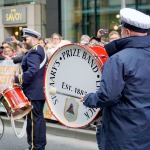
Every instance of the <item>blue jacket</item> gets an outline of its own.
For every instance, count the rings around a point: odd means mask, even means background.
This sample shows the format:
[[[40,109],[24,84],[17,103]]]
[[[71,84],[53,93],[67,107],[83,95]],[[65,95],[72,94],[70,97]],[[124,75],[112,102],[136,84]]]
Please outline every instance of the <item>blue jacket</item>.
[[[47,58],[43,48],[39,45],[36,45],[32,47],[24,56],[21,63],[23,73],[18,75],[19,76],[15,76],[15,82],[18,83],[22,84],[23,89],[24,93],[30,101],[31,100],[45,100],[44,91],[44,75],[45,67],[47,62]],[[41,62],[42,63],[45,58],[46,56],[46,60],[43,65],[41,69],[40,67]]]
[[[123,50],[111,56],[105,64],[103,68],[102,74],[101,85],[99,89],[96,93],[92,93],[88,94],[84,97],[84,105],[90,107],[94,108],[103,107],[103,117],[102,134],[102,138],[101,142],[102,150],[146,150],[150,149],[150,66],[149,68],[150,60],[150,36],[145,36],[136,38],[135,37],[127,38],[122,39],[119,43]]]

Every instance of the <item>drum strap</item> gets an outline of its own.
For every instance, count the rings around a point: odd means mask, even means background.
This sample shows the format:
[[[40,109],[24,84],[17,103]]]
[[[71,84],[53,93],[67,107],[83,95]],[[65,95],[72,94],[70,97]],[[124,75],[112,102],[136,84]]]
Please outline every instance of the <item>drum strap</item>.
[[[26,133],[27,119],[27,115],[24,121],[22,130],[21,130],[20,134],[17,133],[14,119],[12,113],[11,115],[11,124],[14,130],[15,134],[18,138],[22,138],[25,134]]]
[[[45,62],[46,64],[47,56],[45,50],[44,51],[45,56],[43,61],[41,62],[39,70],[40,69],[44,66]]]

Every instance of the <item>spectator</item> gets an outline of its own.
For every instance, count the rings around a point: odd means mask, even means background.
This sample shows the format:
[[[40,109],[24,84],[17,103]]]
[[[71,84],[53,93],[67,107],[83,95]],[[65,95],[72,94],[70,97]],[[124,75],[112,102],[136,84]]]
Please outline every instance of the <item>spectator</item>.
[[[45,41],[46,45],[45,43],[45,49],[46,51],[51,48],[52,40],[52,38],[46,38]]]
[[[111,31],[109,34],[109,42],[112,42],[114,40],[120,39],[120,34],[116,31]]]
[[[84,45],[88,45],[90,40],[90,37],[87,35],[82,35],[80,39],[80,44]]]
[[[6,60],[10,60],[14,58],[15,56],[14,49],[13,48],[9,46],[5,46],[3,52],[3,57],[4,55]]]
[[[52,38],[51,48],[56,48],[59,44],[61,42],[62,38],[60,35],[61,34],[55,33],[54,33],[51,38]]]
[[[100,45],[100,44],[97,38],[95,37],[91,37],[91,39],[89,41],[89,45],[93,46]]]
[[[0,48],[0,60],[5,60],[5,56],[3,56],[3,51],[4,47],[2,45]]]
[[[62,40],[62,38],[58,33],[54,33],[52,36],[52,41],[50,45],[48,50],[46,52],[49,59],[55,51],[60,47],[67,44],[70,44],[71,42],[67,40]]]
[[[46,44],[45,42],[45,39],[44,38],[40,38],[39,41],[39,43],[44,49]]]
[[[16,64],[17,63],[21,63],[22,59],[24,55],[27,51],[27,49],[25,47],[24,43],[19,42],[19,44],[17,44],[17,55],[13,58],[13,62]]]
[[[9,43],[5,41],[3,41],[2,44],[3,47],[9,46],[12,47],[11,43]]]

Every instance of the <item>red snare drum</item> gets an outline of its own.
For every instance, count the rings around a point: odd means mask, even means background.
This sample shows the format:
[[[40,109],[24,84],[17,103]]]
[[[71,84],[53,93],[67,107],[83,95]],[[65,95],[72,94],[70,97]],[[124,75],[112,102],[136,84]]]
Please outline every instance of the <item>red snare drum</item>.
[[[85,46],[77,44],[70,44],[64,46],[60,48],[54,53],[50,59],[45,72],[45,95],[48,106],[51,111],[57,120],[66,126],[74,128],[79,128],[84,127],[93,121],[97,115],[101,109],[91,108],[85,107],[80,101],[79,97],[91,92],[96,92],[100,86],[101,74],[102,67],[108,58],[108,56],[104,48],[100,46]],[[52,87],[55,90],[51,91]],[[57,93],[56,91],[57,88]]]
[[[7,112],[9,118],[10,117],[11,117],[12,114],[14,120],[19,119],[23,117],[29,113],[31,111],[32,107],[32,106],[25,95],[24,94],[20,86],[12,86],[14,87],[10,87],[4,90],[1,95],[1,101],[5,108]]]

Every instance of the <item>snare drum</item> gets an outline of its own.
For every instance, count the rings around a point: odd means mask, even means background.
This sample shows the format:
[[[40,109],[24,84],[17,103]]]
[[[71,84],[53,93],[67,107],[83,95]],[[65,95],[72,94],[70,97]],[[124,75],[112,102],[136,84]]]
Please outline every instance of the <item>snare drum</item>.
[[[20,119],[26,115],[31,111],[32,107],[32,106],[25,95],[24,94],[21,87],[16,85],[17,86],[10,87],[4,90],[1,95],[1,101],[6,110],[8,117],[11,117],[12,116],[14,120],[19,119]]]
[[[60,48],[53,54],[48,63],[45,72],[45,79],[44,83],[45,91],[45,95],[47,104],[54,116],[59,122],[68,127],[75,128],[79,128],[84,127],[91,123],[96,117],[100,110],[95,108],[89,108],[84,106],[78,97],[85,95],[86,93],[95,92],[99,89],[100,85],[102,67],[108,58],[107,53],[103,47],[99,46],[85,46],[77,44],[70,44],[64,46]],[[59,92],[52,96],[50,89],[55,86]]]

